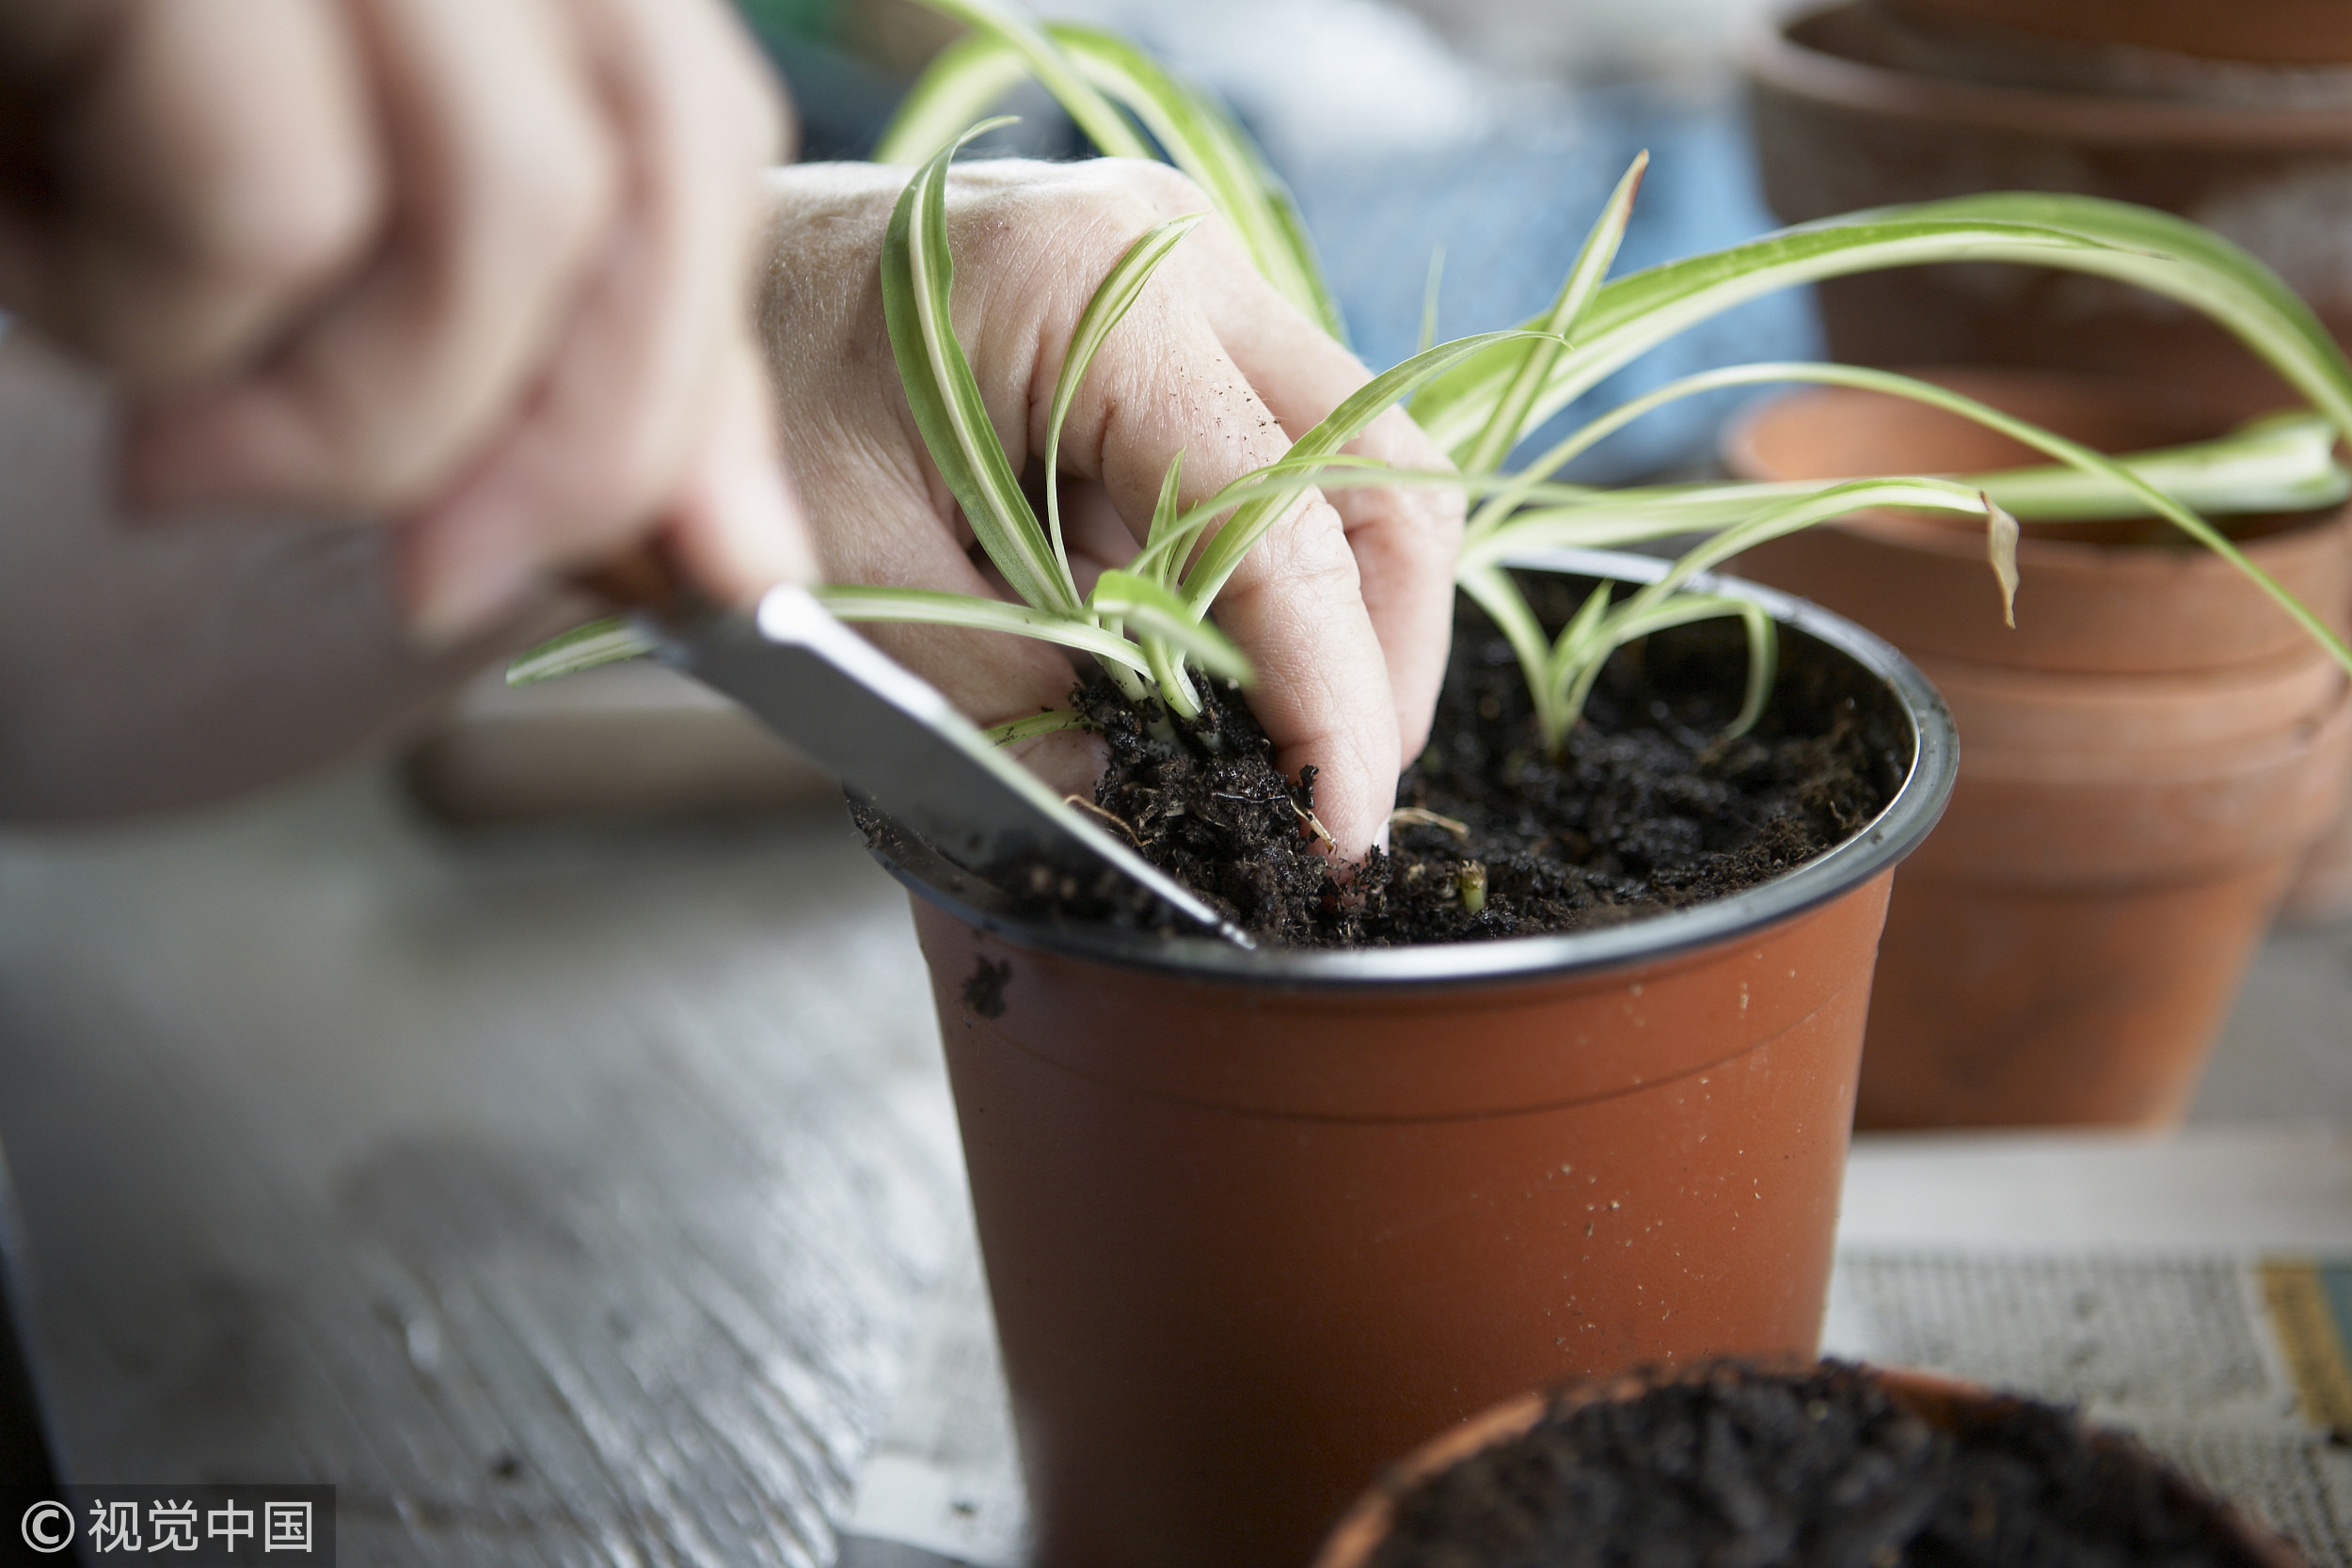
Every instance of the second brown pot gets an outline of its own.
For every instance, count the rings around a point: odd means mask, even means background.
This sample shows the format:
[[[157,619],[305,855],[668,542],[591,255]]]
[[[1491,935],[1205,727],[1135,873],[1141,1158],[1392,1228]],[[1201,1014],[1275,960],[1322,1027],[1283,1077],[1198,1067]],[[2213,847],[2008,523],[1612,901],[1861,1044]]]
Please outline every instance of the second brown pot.
[[[1858,1099],[1857,1126],[1880,1128],[2056,1124],[2169,1125],[2183,1116],[2251,957],[2298,859],[2332,821],[2352,759],[2352,711],[2342,677],[2296,626],[2227,563],[2196,546],[2111,546],[2028,537],[2021,546],[2017,631],[2005,628],[1979,535],[1902,516],[1868,514],[1750,551],[1740,569],[1869,624],[1915,655],[1950,701],[1963,745],[1961,777],[1947,820],[1906,870],[1889,906]],[[1956,429],[1956,416],[1872,393],[1820,388],[1789,395],[1749,414],[1726,438],[1727,464],[1745,477],[1788,479],[1993,467],[2026,456]],[[1937,378],[2110,450],[2147,421],[2118,411],[2151,393],[2092,378],[1979,370]],[[2245,547],[2310,603],[2344,605],[2352,543],[2340,515],[2271,526]]]
[[[1489,1560],[1492,1545],[1483,1537],[1476,1546],[1423,1541],[1416,1551],[1400,1533],[1400,1516],[1422,1489],[1486,1452],[1597,1405],[1625,1405],[1712,1378],[1760,1375],[1757,1368],[1663,1369],[1518,1397],[1489,1408],[1400,1460],[1358,1502],[1329,1537],[1311,1568],[1365,1568],[1388,1560],[1456,1563]],[[2090,1560],[2139,1560],[2133,1536],[2153,1515],[2205,1549],[2191,1560],[2230,1560],[2252,1568],[2309,1568],[2309,1560],[2295,1544],[2166,1463],[2128,1435],[2074,1420],[2075,1438],[2128,1505],[2122,1539],[2094,1535],[2076,1544],[2090,1548]],[[1553,1539],[1578,1540],[1594,1560],[1593,1544],[1614,1523],[1608,1515],[1646,1481],[1664,1487],[1692,1484],[1692,1469],[1661,1456],[1611,1471],[1615,1487],[1597,1486],[1574,1501],[1549,1479],[1553,1462],[1535,1461],[1513,1471],[1508,1488],[1495,1497],[1493,1523],[1516,1535],[1542,1527]],[[1954,1438],[1981,1435],[2033,1410],[2026,1401],[1947,1376],[1917,1370],[1852,1368],[1848,1374],[1875,1385],[1897,1409]],[[1858,1559],[1851,1536],[1839,1540],[1839,1526],[1869,1525],[1825,1503],[1818,1526],[1837,1545],[1822,1555],[1841,1562]],[[1887,1463],[1875,1454],[1880,1469],[1859,1456],[1836,1487],[1867,1497]],[[1734,1517],[1744,1497],[1729,1484],[1719,1482],[1718,1506]],[[1736,1469],[1710,1452],[1702,1476]],[[1647,1540],[1667,1561],[1675,1545]],[[1801,1549],[1772,1560],[1805,1560]],[[2160,1550],[2146,1560],[2174,1560]],[[1882,1548],[1890,1561],[1905,1554]],[[1978,1509],[1994,1500],[1979,1494]]]

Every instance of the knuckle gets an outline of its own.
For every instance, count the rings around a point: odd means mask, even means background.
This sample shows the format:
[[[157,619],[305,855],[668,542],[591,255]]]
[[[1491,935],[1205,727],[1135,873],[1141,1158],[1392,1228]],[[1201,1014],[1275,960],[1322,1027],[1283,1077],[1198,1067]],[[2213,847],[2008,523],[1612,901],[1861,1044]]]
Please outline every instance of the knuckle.
[[[1245,560],[1244,568],[1254,583],[1274,589],[1300,607],[1319,607],[1361,599],[1360,570],[1337,514],[1327,501],[1315,499],[1269,531]]]

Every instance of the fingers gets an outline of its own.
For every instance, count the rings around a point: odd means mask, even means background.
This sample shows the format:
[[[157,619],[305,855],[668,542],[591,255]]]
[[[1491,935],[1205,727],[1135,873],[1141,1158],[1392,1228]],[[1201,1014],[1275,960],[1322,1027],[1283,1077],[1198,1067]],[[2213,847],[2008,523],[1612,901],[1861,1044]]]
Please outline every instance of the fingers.
[[[1294,777],[1306,763],[1316,765],[1315,811],[1333,839],[1333,852],[1345,861],[1359,860],[1380,839],[1395,799],[1400,766],[1397,721],[1378,638],[1365,608],[1356,561],[1338,513],[1318,498],[1274,529],[1249,555],[1217,598],[1217,622],[1256,661],[1260,679],[1249,704],[1277,748],[1277,766]]]
[[[1277,765],[1292,775],[1305,763],[1318,767],[1316,809],[1343,858],[1359,859],[1375,840],[1392,805],[1399,763],[1397,718],[1381,645],[1364,602],[1357,559],[1339,514],[1317,496],[1293,509],[1246,558],[1216,601],[1216,620],[1259,667],[1250,705],[1277,749]],[[1065,466],[1102,481],[1132,534],[1143,535],[1168,464],[1184,452],[1183,501],[1187,505],[1288,451],[1282,429],[1188,293],[1157,277],[1127,319],[1111,334],[1073,403],[1061,439]],[[1069,258],[1083,276],[1060,281],[1049,272],[1031,273],[1027,285],[1081,308],[1095,279],[1147,224],[1115,207],[1098,217],[1113,230],[1106,236],[1057,235],[1051,249]],[[984,379],[1040,381],[1034,367],[1057,364],[1068,333],[1054,311],[1026,313],[1036,341],[1009,344],[984,324],[976,371]],[[981,318],[992,325],[1021,320],[1021,312],[996,309]]]
[[[804,513],[779,455],[769,385],[747,337],[732,341],[722,375],[719,403],[708,421],[709,436],[664,519],[664,531],[689,578],[720,602],[746,606],[778,582],[811,583],[821,579]]]
[[[0,20],[0,54],[9,55],[5,94],[33,108],[12,128],[17,155],[0,166],[0,303],[134,387],[153,388],[226,371],[286,330],[373,240],[385,204],[358,55],[337,8],[310,0],[124,0],[124,4],[26,7]]]
[[[1286,772],[1317,766],[1317,809],[1341,855],[1357,859],[1376,840],[1391,810],[1403,751],[1391,663],[1416,683],[1414,727],[1424,730],[1443,658],[1456,512],[1378,504],[1355,510],[1355,537],[1339,511],[1316,496],[1293,508],[1246,559],[1216,601],[1217,621],[1257,663],[1261,678],[1250,701]],[[825,573],[834,580],[905,584],[1002,596],[974,560],[946,488],[925,462],[886,349],[873,255],[903,174],[802,167],[773,176],[781,205],[763,294],[762,327],[786,408],[783,437],[818,535]],[[1078,484],[1065,491],[1064,519],[1074,561],[1125,561],[1144,535],[1168,465],[1182,451],[1185,504],[1287,452],[1286,424],[1304,430],[1363,381],[1363,370],[1290,314],[1246,366],[1223,341],[1263,305],[1222,277],[1184,270],[1189,240],[1105,342],[1069,413],[1059,452],[1067,474],[1098,483],[1115,515],[1088,505]],[[1207,206],[1193,192],[1139,188],[1135,166],[1101,161],[1056,171],[1011,164],[960,167],[949,189],[948,237],[958,261],[954,315],[988,410],[1017,468],[1043,447],[1053,391],[1072,331],[1093,290],[1126,247],[1157,220]],[[967,713],[989,722],[1063,702],[1072,676],[1059,654],[983,634],[873,626],[870,636],[942,684]],[[1372,436],[1377,454],[1419,466],[1437,459],[1402,420]],[[1412,648],[1385,652],[1367,597]]]
[[[372,72],[396,215],[375,260],[287,350],[253,373],[146,405],[130,423],[124,446],[125,484],[135,503],[170,507],[240,497],[333,509],[398,510],[421,503],[516,404],[536,370],[606,228],[619,182],[614,147],[558,13],[546,0],[353,0],[352,11]]]
[[[806,515],[823,580],[1005,596],[969,554],[952,498],[925,458],[888,351],[876,262],[881,237],[905,172],[865,166],[806,165],[771,170],[767,181],[773,201],[757,314],[761,346],[779,401],[778,437]],[[941,627],[864,623],[857,629],[937,687],[966,715],[985,726],[1067,705],[1076,677],[1072,661],[1059,648],[1008,635]],[[1057,788],[1089,798],[1104,760],[1098,741],[1073,731],[1040,738],[1018,755]]]
[[[731,477],[699,474],[691,536],[678,540],[706,591],[743,600],[806,567],[798,524],[768,454],[744,437],[767,431],[764,390],[754,369],[746,309],[753,221],[764,200],[756,174],[781,139],[777,104],[714,10],[647,0],[581,0],[579,9],[621,135],[623,197],[613,228],[532,398],[455,491],[432,503],[418,520],[418,622],[432,634],[469,626],[540,573],[612,554],[672,498],[693,448],[735,467]]]
[[[767,384],[746,341],[732,350],[694,454],[656,519],[688,579],[717,602],[746,606],[777,582],[818,580],[804,515],[777,451]],[[529,513],[497,513],[484,524],[459,527],[438,516],[401,531],[397,575],[412,630],[427,647],[449,647],[497,623],[545,577],[536,530],[517,526]],[[546,546],[560,557],[586,562],[593,555],[569,540]],[[603,556],[621,554],[622,542],[608,540]]]
[[[1379,640],[1394,700],[1402,766],[1416,758],[1426,744],[1447,662],[1454,599],[1454,575],[1467,509],[1459,491],[1399,487],[1334,490],[1329,498],[1342,520],[1359,569],[1363,602]],[[1186,242],[1199,249],[1176,259],[1222,344],[1293,439],[1313,428],[1371,378],[1365,367],[1272,288],[1248,261],[1222,222],[1202,225]],[[1391,408],[1343,449],[1404,469],[1451,471],[1448,455],[1400,408]],[[1198,194],[1168,186],[1164,175],[1151,178],[1154,204],[1167,215],[1197,209]]]

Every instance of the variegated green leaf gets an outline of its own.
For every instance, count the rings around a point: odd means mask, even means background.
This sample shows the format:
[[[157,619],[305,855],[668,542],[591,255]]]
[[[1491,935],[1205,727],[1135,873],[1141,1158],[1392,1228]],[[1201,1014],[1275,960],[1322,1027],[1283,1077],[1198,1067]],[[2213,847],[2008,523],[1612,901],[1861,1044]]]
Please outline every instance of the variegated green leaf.
[[[2352,476],[2334,458],[2335,433],[2324,418],[2307,410],[2266,417],[2218,438],[2115,458],[2122,467],[2185,507],[2209,516],[2301,511],[2334,506],[2352,495]],[[2152,515],[2144,498],[2100,473],[2063,465],[1951,476],[1980,486],[2019,517],[2038,521],[2088,521]]]
[[[2053,457],[2134,500],[2222,556],[2271,598],[2348,671],[2352,671],[2352,651],[2332,628],[2209,523],[2124,463],[1946,388],[1898,373],[1856,366],[1785,363],[1728,367],[1688,376],[1629,403],[1587,425],[1534,467],[1549,466],[1555,454],[1595,432],[1605,435],[1665,402],[1724,387],[1793,380],[1851,387],[1910,399],[1960,415]],[[1549,543],[1568,543],[1555,521],[1514,518],[1467,542],[1464,560],[1471,562],[1533,546],[1540,535]],[[1747,545],[1724,543],[1753,524],[1739,522],[1692,553],[1702,562],[1692,571],[1726,558]],[[2289,461],[2311,461],[2319,451],[2314,444],[2282,451]],[[1972,494],[1992,484],[1944,482],[1947,490]],[[1797,511],[1770,511],[1762,515],[1799,515]],[[1836,514],[1822,514],[1796,526],[1804,527]],[[1844,490],[1834,485],[1817,496]]]
[[[1546,736],[1547,746],[1556,753],[1582,714],[1593,686],[1615,649],[1660,630],[1702,620],[1737,616],[1744,622],[1750,646],[1742,708],[1724,733],[1731,736],[1747,733],[1763,715],[1777,671],[1777,626],[1769,613],[1756,601],[1730,595],[1683,592],[1646,606],[1631,599],[1600,619],[1559,671],[1564,679],[1551,713],[1559,731]]]
[[[509,687],[530,684],[616,662],[645,657],[655,652],[659,644],[652,633],[633,618],[616,617],[594,621],[541,643],[511,660],[505,673]]]
[[[1045,460],[1049,534],[1062,578],[1070,578],[1070,566],[1058,506],[1058,453],[1063,425],[1081,383],[1107,337],[1135,303],[1156,269],[1204,214],[1196,214],[1175,218],[1152,229],[1131,245],[1094,292],[1075,326],[1057,381],[1049,412]]]
[[[1546,678],[1553,652],[1540,621],[1508,575],[1499,564],[1488,563],[1457,570],[1456,586],[1479,604],[1509,641],[1520,666],[1548,747],[1556,750],[1555,726],[1548,716],[1554,703],[1553,684]],[[1557,728],[1557,735],[1565,735],[1565,728]]]
[[[1113,34],[1080,25],[1056,24],[1046,29],[1089,83],[1134,113],[1174,163],[1197,182],[1233,229],[1256,267],[1274,286],[1333,336],[1345,341],[1343,324],[1289,192],[1236,122],[1213,98],[1171,74],[1137,48]]]
[[[924,5],[972,28],[976,37],[992,40],[998,50],[1013,55],[1067,112],[1084,135],[1104,155],[1150,159],[1152,151],[1122,113],[1078,71],[1062,47],[1029,19],[993,0],[920,0]],[[996,76],[1005,68],[987,58],[989,51],[975,43],[953,65],[953,70],[973,77]],[[961,88],[950,73],[927,73],[921,87],[927,99],[946,100],[954,93],[976,94],[978,87]],[[912,134],[900,135],[896,121],[884,144],[911,149],[916,145]],[[925,108],[922,112],[930,120],[945,119]]]
[[[1152,158],[1154,154],[1126,118],[1132,113],[1172,163],[1199,183],[1269,282],[1343,341],[1343,326],[1314,250],[1285,185],[1222,106],[1114,33],[1069,23],[1036,26],[990,0],[921,0],[976,30],[932,63],[907,96],[876,154],[878,161],[914,162],[930,155],[970,119],[994,104],[1019,77],[1031,74],[1056,98],[1099,151],[1111,156]]]
[[[1074,615],[1079,598],[1033,513],[989,417],[979,388],[953,328],[950,307],[954,266],[945,232],[945,190],[948,165],[961,141],[995,122],[985,122],[933,156],[910,181],[884,232],[881,274],[886,318],[898,372],[924,444],[985,551],[1022,599],[1037,608]]]
[[[914,166],[927,161],[999,104],[1021,83],[1030,79],[1029,68],[1018,51],[987,33],[971,33],[942,48],[901,99],[870,158],[878,164]]]
[[[1876,478],[1842,482],[1805,497],[1775,504],[1717,533],[1677,558],[1662,578],[1643,587],[1629,603],[1640,603],[1645,609],[1677,591],[1690,578],[1753,546],[1859,510],[1890,507],[1985,515],[1986,504],[1979,491],[1951,482],[1929,478]]]
[[[1142,651],[1132,642],[1084,619],[989,598],[927,590],[861,585],[834,585],[813,591],[818,602],[839,620],[941,625],[1019,635],[1084,651],[1139,674],[1149,673]]]
[[[1296,458],[1327,457],[1356,436],[1375,418],[1427,381],[1502,344],[1543,334],[1526,330],[1483,334],[1458,340],[1417,356],[1375,376],[1343,401],[1324,421],[1299,437],[1287,456]],[[1289,496],[1265,497],[1243,503],[1209,543],[1183,580],[1183,593],[1196,618],[1200,617],[1252,547],[1311,484],[1302,481]]]
[[[1181,449],[1169,462],[1154,504],[1152,519],[1147,531],[1145,549],[1130,563],[1130,569],[1170,590],[1183,560],[1180,543],[1173,538],[1179,518],[1179,502],[1184,455]]]
[[[1588,233],[1549,314],[1538,323],[1540,330],[1556,336],[1559,341],[1538,341],[1512,352],[1518,361],[1480,434],[1459,458],[1460,467],[1480,474],[1497,468],[1526,433],[1529,412],[1618,253],[1649,158],[1645,150],[1635,157]]]
[[[1538,422],[1642,352],[1722,311],[1782,288],[1860,272],[1932,262],[1996,261],[2047,265],[2131,282],[2196,308],[2231,331],[2312,401],[2339,430],[2352,436],[2352,375],[2314,318],[2261,263],[2220,238],[2167,214],[2088,197],[2011,193],[1882,210],[1784,231],[1724,250],[1647,269],[1603,286],[1584,318],[1575,346],[1556,362],[1528,417]],[[1458,450],[1473,438],[1508,384],[1507,368],[1473,362],[1428,387],[1415,402],[1415,414],[1441,443]]]
[[[1153,579],[1126,570],[1104,571],[1089,602],[1097,614],[1117,618],[1131,630],[1168,642],[1206,670],[1248,684],[1255,680],[1254,669],[1245,654],[1210,622],[1193,620],[1183,599]]]

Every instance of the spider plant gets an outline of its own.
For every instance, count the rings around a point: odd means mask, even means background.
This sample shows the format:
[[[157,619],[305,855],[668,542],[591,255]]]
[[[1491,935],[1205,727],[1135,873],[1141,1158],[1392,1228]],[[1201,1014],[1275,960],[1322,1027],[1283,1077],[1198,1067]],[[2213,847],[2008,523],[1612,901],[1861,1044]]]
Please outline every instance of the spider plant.
[[[1230,115],[1121,39],[1092,27],[1033,24],[989,0],[926,0],[971,28],[914,86],[877,150],[881,161],[917,165],[892,217],[881,266],[896,363],[926,445],[979,540],[1021,603],[903,589],[841,586],[819,596],[845,619],[931,622],[1040,637],[1091,655],[1162,736],[1202,713],[1189,667],[1247,682],[1248,663],[1208,618],[1217,594],[1252,546],[1312,489],[1377,484],[1451,485],[1475,499],[1456,579],[1499,625],[1522,661],[1546,747],[1562,748],[1611,652],[1653,631],[1704,617],[1739,615],[1749,631],[1748,689],[1734,730],[1754,724],[1773,684],[1773,623],[1752,604],[1693,586],[1705,571],[1753,545],[1865,508],[1893,506],[1981,516],[2004,602],[2014,594],[2018,519],[2157,515],[2232,561],[2352,671],[2352,651],[2202,516],[2328,505],[2349,488],[2331,449],[2352,436],[2352,371],[2313,316],[2265,266],[2224,240],[2172,216],[2091,198],[1997,194],[1854,214],[1609,279],[1647,162],[1638,157],[1602,208],[1549,309],[1518,327],[1438,344],[1375,377],[1277,462],[1186,509],[1177,504],[1181,459],[1168,469],[1139,556],[1080,594],[1062,540],[1055,459],[1063,418],[1094,356],[1156,268],[1204,214],[1177,218],[1136,238],[1092,295],[1059,370],[1048,420],[1043,518],[1029,504],[986,418],[948,313],[953,263],[944,233],[947,167],[964,140],[1000,120],[973,121],[1024,76],[1037,79],[1104,154],[1166,158],[1186,171],[1275,288],[1336,334],[1342,323],[1288,194]],[[1587,421],[1529,462],[1505,471],[1528,434],[1622,365],[1701,320],[1774,290],[1865,270],[1957,261],[2028,261],[2127,281],[2189,305],[2222,324],[2309,399],[2312,411],[2260,422],[2227,438],[2119,460],[1941,388],[1882,371],[1814,363],[1745,365],[1683,377]],[[1594,489],[1557,478],[1572,459],[1644,414],[1701,391],[1789,380],[1860,387],[1917,400],[1978,421],[2047,455],[2052,465],[1987,475]],[[1604,583],[1557,634],[1547,634],[1508,569],[1549,547],[1622,546],[1700,535],[1664,578],[1621,599]],[[1450,451],[1455,470],[1405,473],[1343,451],[1370,420],[1400,400]],[[541,649],[515,668],[519,680],[626,655],[644,644],[624,626],[604,623]],[[1076,721],[1048,714],[1006,727],[1007,739]]]
[[[2352,371],[2308,309],[2259,262],[2217,236],[2167,214],[2092,198],[2030,194],[1994,195],[1854,214],[1608,281],[1648,159],[1628,169],[1587,236],[1551,308],[1520,330],[1428,349],[1368,388],[1277,467],[1152,531],[1140,565],[1167,573],[1213,511],[1250,493],[1249,529],[1228,525],[1210,544],[1225,570],[1308,483],[1455,483],[1477,498],[1457,578],[1510,638],[1525,668],[1547,745],[1560,747],[1609,653],[1647,632],[1703,616],[1739,614],[1750,629],[1750,681],[1738,728],[1753,723],[1772,685],[1772,622],[1742,600],[1690,590],[1691,579],[1754,544],[1867,507],[1899,506],[1983,516],[1991,565],[2007,601],[2014,594],[2017,519],[2156,514],[2233,562],[2351,670],[2352,651],[2200,515],[2312,507],[2343,499],[2348,484],[2330,450],[2352,432]],[[2118,461],[1949,390],[1893,373],[1834,365],[1755,364],[1688,376],[1594,419],[1511,474],[1502,470],[1529,432],[1630,359],[1701,320],[1773,290],[1876,268],[1965,260],[2036,262],[2132,282],[2197,308],[2228,327],[2310,399],[2317,412],[2265,422],[2227,439]],[[1287,194],[1222,109],[1119,39],[1092,27],[1027,22],[989,0],[928,0],[972,28],[914,87],[876,153],[886,162],[935,157],[960,126],[1025,74],[1044,85],[1101,152],[1127,157],[1160,153],[1191,175],[1278,289],[1327,325],[1338,318]],[[1915,399],[1979,421],[2056,459],[2054,467],[1954,479],[1925,477],[1805,484],[1713,484],[1605,491],[1558,483],[1554,476],[1576,456],[1642,415],[1696,392],[1779,380],[1857,386]],[[1555,636],[1547,636],[1504,567],[1549,546],[1623,546],[1693,533],[1706,536],[1661,579],[1615,603],[1604,588]],[[1343,470],[1329,459],[1346,435],[1408,387],[1413,415],[1449,449],[1460,470],[1452,476]]]

